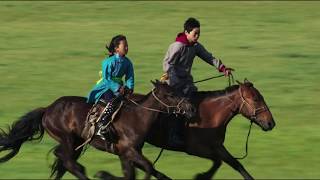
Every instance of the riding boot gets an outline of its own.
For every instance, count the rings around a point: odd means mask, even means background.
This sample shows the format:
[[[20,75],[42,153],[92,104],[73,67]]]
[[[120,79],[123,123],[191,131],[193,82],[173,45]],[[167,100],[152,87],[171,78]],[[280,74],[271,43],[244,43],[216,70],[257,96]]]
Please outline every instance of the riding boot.
[[[105,111],[103,113],[102,111],[102,116],[100,120],[97,123],[97,127],[98,131],[97,131],[96,135],[101,136],[102,139],[105,139],[107,125],[111,116],[113,112],[113,103],[111,102],[109,102],[106,107]]]

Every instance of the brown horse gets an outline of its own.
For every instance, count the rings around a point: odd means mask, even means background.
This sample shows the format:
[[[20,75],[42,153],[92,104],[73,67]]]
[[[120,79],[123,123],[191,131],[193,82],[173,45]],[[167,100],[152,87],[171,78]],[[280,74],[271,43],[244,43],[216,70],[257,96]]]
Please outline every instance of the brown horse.
[[[1,129],[0,138],[0,152],[8,149],[9,153],[0,159],[0,163],[7,161],[15,156],[24,142],[41,139],[45,131],[60,144],[54,148],[54,153],[57,158],[52,167],[52,176],[59,180],[67,170],[79,179],[87,179],[84,167],[77,162],[83,148],[76,150],[75,149],[84,142],[84,139],[80,136],[85,125],[86,116],[92,105],[86,103],[86,98],[80,97],[69,96],[60,98],[47,107],[36,109],[26,114],[13,124],[7,133]],[[124,103],[124,107],[120,110],[114,121],[113,126],[117,132],[118,138],[111,147],[107,146],[105,141],[95,135],[90,145],[100,150],[109,152],[118,155],[122,162],[123,172],[126,179],[134,178],[135,174],[130,174],[131,164],[137,165],[146,172],[145,179],[149,179],[151,174],[158,176],[157,172],[153,167],[149,160],[144,157],[141,150],[148,130],[161,113],[180,113],[189,118],[195,115],[195,110],[191,104],[182,97],[178,97],[168,85],[157,82],[153,83],[155,87],[152,91],[139,101],[139,105],[133,104],[129,101]],[[167,178],[165,175],[158,178]]]
[[[225,139],[225,135],[228,124],[235,115],[240,114],[259,126],[265,131],[273,130],[275,122],[271,113],[262,96],[259,91],[255,88],[251,82],[245,80],[245,82],[238,85],[234,85],[223,90],[217,91],[199,92],[193,96],[192,100],[195,106],[198,107],[198,115],[194,122],[188,124],[184,129],[184,141],[185,143],[179,146],[172,146],[169,142],[169,128],[159,128],[159,126],[170,126],[170,121],[179,119],[164,119],[155,123],[148,135],[147,142],[156,146],[171,150],[180,151],[193,155],[209,159],[213,161],[213,165],[207,172],[201,173],[196,176],[196,179],[211,179],[223,162],[226,163],[236,170],[246,179],[254,179],[241,164],[239,161],[230,154],[223,144]]]
[[[173,116],[159,116],[160,119],[154,123],[147,137],[146,142],[165,149],[184,152],[188,153],[188,154],[212,160],[213,166],[206,172],[197,174],[196,179],[211,179],[221,165],[223,161],[239,172],[245,179],[254,179],[241,164],[239,161],[230,154],[223,144],[225,139],[225,135],[228,124],[235,115],[241,114],[245,117],[259,126],[265,131],[272,130],[275,125],[272,115],[262,96],[259,91],[255,88],[251,82],[245,80],[245,82],[238,85],[234,85],[223,90],[203,92],[198,92],[192,97],[192,101],[198,109],[198,113],[195,119],[192,123],[188,123],[184,125],[184,121]],[[173,127],[177,123],[183,124],[181,129],[184,143],[180,144],[172,144],[170,141],[172,133],[170,132]],[[111,178],[113,175],[103,172],[99,172],[100,177],[107,178]],[[133,99],[138,100],[145,96],[137,94]]]

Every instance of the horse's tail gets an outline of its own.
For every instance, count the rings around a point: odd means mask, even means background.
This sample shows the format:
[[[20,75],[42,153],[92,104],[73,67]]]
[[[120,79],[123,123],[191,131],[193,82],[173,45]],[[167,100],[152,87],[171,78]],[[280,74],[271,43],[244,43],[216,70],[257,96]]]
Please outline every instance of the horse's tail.
[[[18,153],[21,146],[24,142],[29,141],[37,140],[41,141],[42,138],[44,134],[44,128],[42,125],[42,118],[46,109],[47,108],[38,108],[28,113],[23,116],[17,121],[12,124],[8,129],[8,130],[7,134],[3,129],[0,129],[0,152],[5,150],[10,151],[9,153],[4,156],[0,158],[0,163],[5,162],[9,160],[15,156]]]

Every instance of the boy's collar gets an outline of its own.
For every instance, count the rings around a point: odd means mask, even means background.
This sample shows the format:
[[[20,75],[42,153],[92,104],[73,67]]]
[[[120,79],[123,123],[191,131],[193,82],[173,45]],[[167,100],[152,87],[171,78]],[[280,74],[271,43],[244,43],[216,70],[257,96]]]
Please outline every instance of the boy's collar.
[[[186,45],[191,46],[195,44],[196,43],[190,43],[187,38],[186,34],[183,32],[182,32],[178,34],[176,38],[176,42],[180,42]]]

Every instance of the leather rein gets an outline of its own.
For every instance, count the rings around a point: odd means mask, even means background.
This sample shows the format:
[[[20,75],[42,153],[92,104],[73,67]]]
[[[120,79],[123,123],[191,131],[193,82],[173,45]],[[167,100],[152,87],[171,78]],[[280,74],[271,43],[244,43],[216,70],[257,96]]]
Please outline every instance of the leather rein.
[[[142,108],[147,110],[157,112],[169,114],[184,114],[187,112],[183,110],[182,111],[181,105],[185,100],[185,98],[183,98],[179,101],[177,105],[171,106],[173,105],[169,105],[164,102],[158,97],[156,95],[154,91],[154,89],[152,89],[152,94],[155,99],[161,104],[166,107],[166,111],[164,111],[152,108],[146,107],[142,105],[131,99],[129,99],[129,101]],[[175,110],[171,111],[169,111],[173,108]]]

